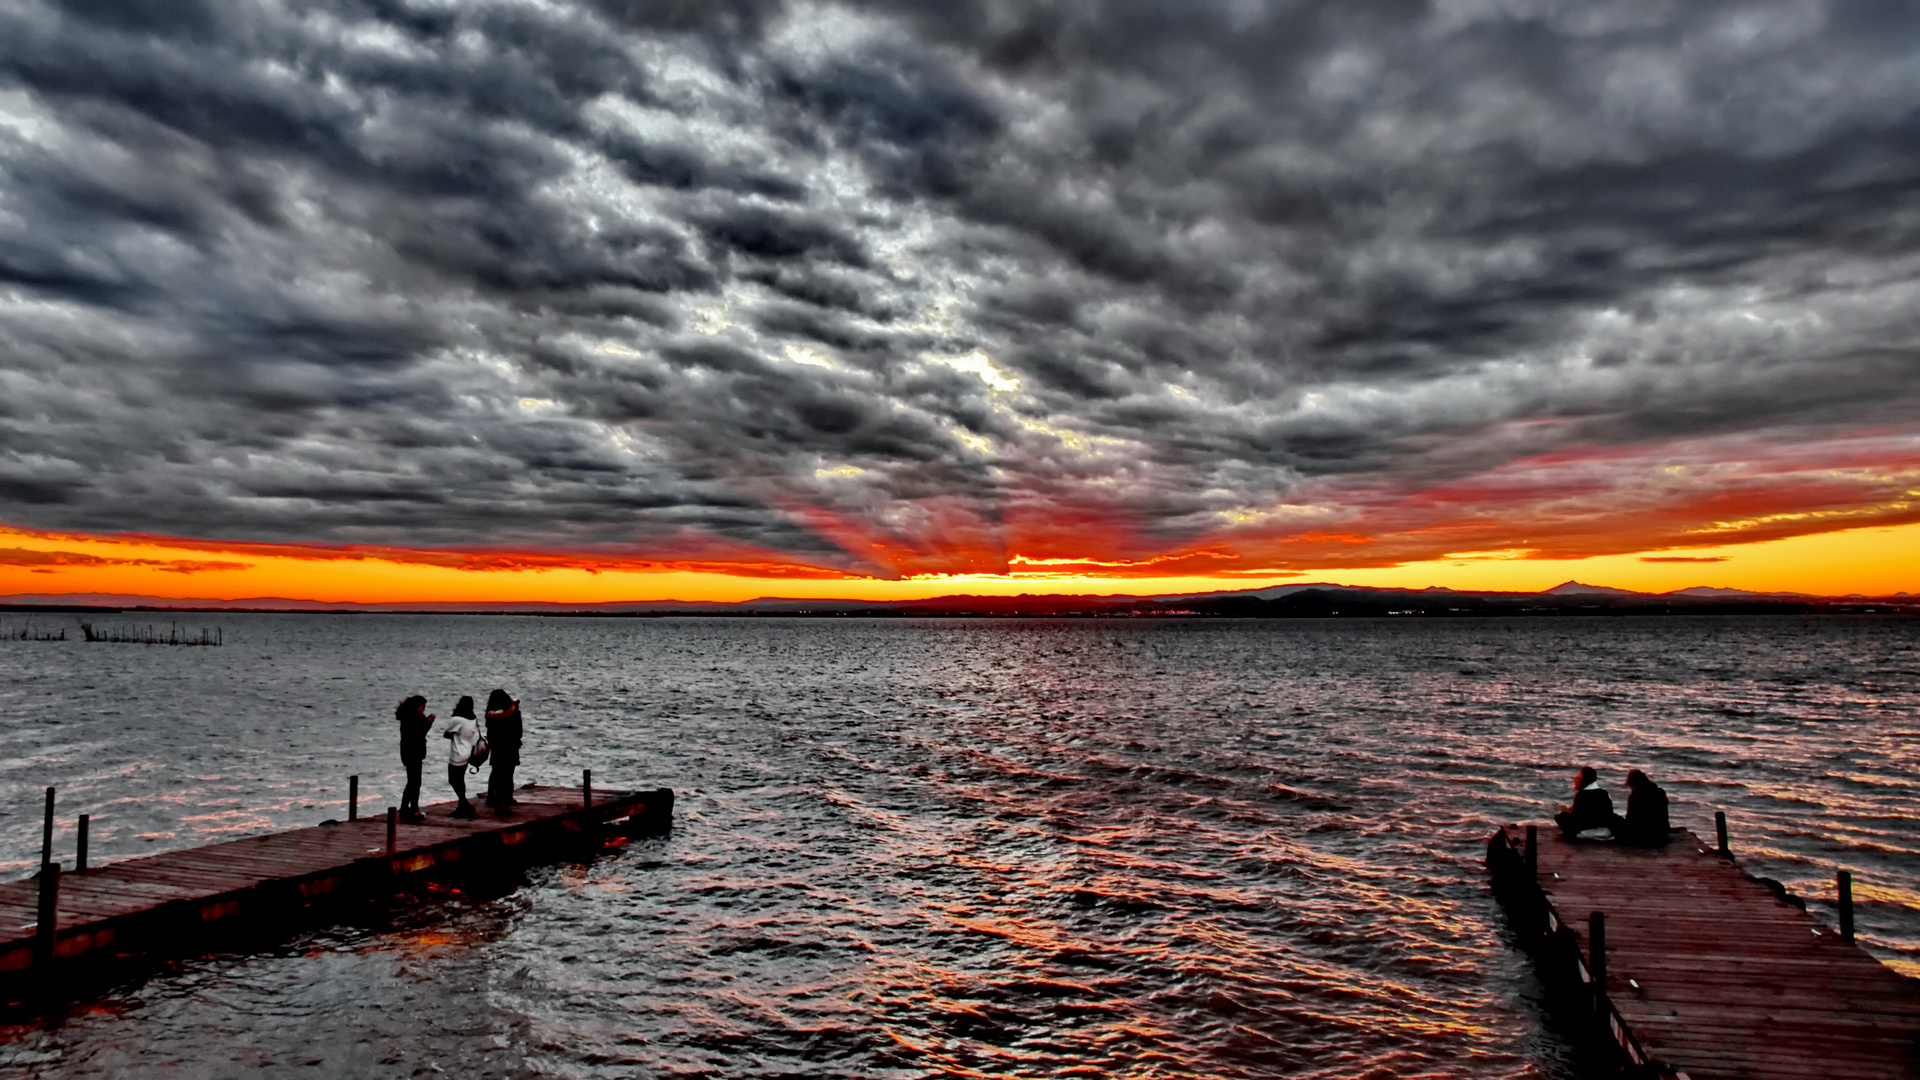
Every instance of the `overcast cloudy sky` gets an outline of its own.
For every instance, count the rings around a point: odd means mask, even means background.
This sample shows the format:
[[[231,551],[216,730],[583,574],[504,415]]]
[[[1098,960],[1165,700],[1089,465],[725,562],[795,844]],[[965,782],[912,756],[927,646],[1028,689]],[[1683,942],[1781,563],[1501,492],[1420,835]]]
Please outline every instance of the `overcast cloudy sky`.
[[[789,564],[881,576],[1059,566],[1143,573],[1359,565],[1477,551],[1640,552],[1920,517],[1920,21],[1909,2],[1594,0],[877,0],[853,4],[751,0],[10,0],[0,12],[0,519],[21,529]]]

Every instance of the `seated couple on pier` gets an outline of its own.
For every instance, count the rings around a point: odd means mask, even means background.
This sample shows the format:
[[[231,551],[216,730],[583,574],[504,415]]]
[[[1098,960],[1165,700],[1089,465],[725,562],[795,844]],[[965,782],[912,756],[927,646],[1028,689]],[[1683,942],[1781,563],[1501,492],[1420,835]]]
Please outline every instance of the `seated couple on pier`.
[[[1598,839],[1590,831],[1606,829],[1618,842],[1643,846],[1658,846],[1668,842],[1670,828],[1668,800],[1665,791],[1637,769],[1628,772],[1626,780],[1629,790],[1627,815],[1623,818],[1614,812],[1611,796],[1599,783],[1597,771],[1590,767],[1581,767],[1576,779],[1574,800],[1570,807],[1562,807],[1554,819],[1567,839]]]
[[[466,797],[465,776],[469,769],[477,773],[481,764],[491,760],[492,768],[488,780],[486,804],[504,814],[518,801],[512,797],[514,772],[519,762],[524,729],[518,702],[498,688],[489,695],[484,731],[478,725],[472,696],[461,696],[441,729],[441,736],[449,741],[448,780],[459,802],[450,815],[456,818],[474,818],[477,813]],[[399,810],[401,818],[413,822],[424,821],[419,799],[428,736],[438,718],[425,712],[426,697],[414,694],[401,701],[395,710],[401,733],[401,759],[408,775]]]

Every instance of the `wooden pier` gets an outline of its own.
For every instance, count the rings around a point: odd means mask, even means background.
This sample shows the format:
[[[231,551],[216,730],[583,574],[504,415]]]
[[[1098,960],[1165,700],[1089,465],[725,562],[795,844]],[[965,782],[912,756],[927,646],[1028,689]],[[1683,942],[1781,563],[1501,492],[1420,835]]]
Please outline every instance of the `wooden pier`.
[[[1852,943],[1851,900],[1842,892],[1841,931],[1822,925],[1767,881],[1749,876],[1723,850],[1679,829],[1663,848],[1636,848],[1608,842],[1566,841],[1552,824],[1504,827],[1489,841],[1488,860],[1497,891],[1546,980],[1576,1012],[1588,1014],[1601,1045],[1613,1045],[1629,1075],[1692,1080],[1920,1079],[1920,983],[1897,974]]]
[[[514,792],[520,803],[506,816],[482,807],[473,819],[450,818],[451,802],[426,807],[423,823],[399,822],[391,810],[383,817],[336,822],[63,872],[56,866],[24,881],[0,883],[0,980],[17,987],[84,960],[161,950],[203,931],[241,922],[290,918],[315,905],[376,895],[409,877],[440,869],[546,861],[576,850],[602,827],[619,822],[638,832],[662,832],[670,828],[674,795],[670,789],[626,793],[529,785]],[[55,921],[44,926],[49,908]]]

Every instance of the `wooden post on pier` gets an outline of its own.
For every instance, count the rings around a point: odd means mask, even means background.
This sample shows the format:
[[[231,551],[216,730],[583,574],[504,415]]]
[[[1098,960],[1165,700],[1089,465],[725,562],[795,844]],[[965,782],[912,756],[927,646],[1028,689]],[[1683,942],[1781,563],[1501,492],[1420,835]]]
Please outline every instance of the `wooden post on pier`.
[[[60,865],[50,862],[43,865],[39,880],[37,920],[33,959],[36,966],[43,970],[52,963],[57,929],[57,904],[60,873]]]
[[[1530,873],[1537,869],[1538,861],[1538,829],[1536,825],[1528,824],[1526,828],[1525,857],[1526,867]]]
[[[1592,981],[1594,1012],[1604,1018],[1607,1010],[1606,981],[1607,964],[1606,957],[1606,921],[1604,912],[1594,911],[1589,916],[1589,971]]]
[[[76,872],[86,870],[89,850],[89,838],[90,814],[80,814],[77,821],[76,852]]]
[[[586,768],[583,772],[582,790],[583,808],[590,808],[592,804],[591,770]]]
[[[359,778],[357,774],[349,776],[349,822],[357,820],[357,806]]]
[[[1855,932],[1851,873],[1846,870],[1839,870],[1836,879],[1840,933],[1843,939],[1850,942],[1855,940]]]
[[[397,808],[388,806],[386,818],[386,845],[387,856],[390,861],[395,854],[397,833]]]
[[[1716,811],[1715,818],[1718,846],[1718,854],[1724,857],[1731,857],[1728,838],[1728,831],[1726,815],[1724,811]]]
[[[45,789],[45,806],[43,828],[43,840],[41,864],[43,868],[53,862],[52,845],[54,826],[54,815],[56,790],[53,786]]]

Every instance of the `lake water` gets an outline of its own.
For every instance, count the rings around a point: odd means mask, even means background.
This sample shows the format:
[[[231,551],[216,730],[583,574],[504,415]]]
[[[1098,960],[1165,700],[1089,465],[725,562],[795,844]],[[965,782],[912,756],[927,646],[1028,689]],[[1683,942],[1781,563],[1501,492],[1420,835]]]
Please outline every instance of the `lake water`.
[[[1920,974],[1920,621],[1873,617],[1330,621],[1077,621],[636,619],[188,614],[182,627],[220,627],[220,648],[0,641],[0,869],[24,877],[38,856],[41,788],[59,786],[60,852],[71,866],[73,816],[91,812],[96,863],[343,817],[347,774],[358,772],[368,813],[398,802],[393,702],[416,690],[444,717],[456,696],[503,686],[522,699],[529,734],[522,780],[677,789],[676,830],[585,861],[535,869],[504,895],[438,894],[399,906],[389,923],[308,930],[261,948],[155,963],[145,976],[50,1018],[0,1029],[0,1076],[694,1076],[1569,1077],[1571,1051],[1540,1011],[1537,986],[1485,884],[1484,841],[1498,823],[1537,817],[1566,796],[1572,768],[1591,762],[1622,800],[1624,770],[1641,766],[1668,788],[1677,823],[1711,835],[1712,811],[1726,809],[1743,866],[1784,881],[1831,923],[1833,870],[1854,870],[1861,941],[1907,974]],[[428,800],[448,796],[430,767]]]

